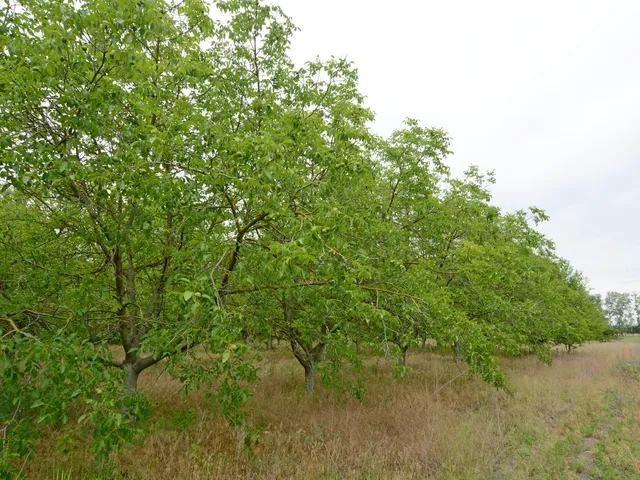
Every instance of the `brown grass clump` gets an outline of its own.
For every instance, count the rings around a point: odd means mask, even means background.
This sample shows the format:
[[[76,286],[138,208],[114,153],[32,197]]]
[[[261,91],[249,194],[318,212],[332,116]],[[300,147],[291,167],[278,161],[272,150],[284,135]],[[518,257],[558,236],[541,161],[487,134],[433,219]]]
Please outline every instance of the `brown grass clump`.
[[[152,417],[143,423],[148,433],[140,442],[114,456],[109,472],[97,474],[82,438],[62,453],[59,431],[41,440],[37,459],[29,465],[28,478],[122,478],[150,480],[258,478],[263,479],[412,479],[583,479],[594,478],[640,479],[640,381],[633,376],[635,362],[640,360],[640,338],[629,337],[621,342],[588,345],[571,354],[556,352],[552,366],[545,366],[532,357],[503,360],[513,394],[498,390],[469,375],[460,375],[460,368],[451,359],[427,352],[410,352],[409,363],[413,370],[401,381],[393,381],[391,360],[366,359],[365,368],[367,391],[363,402],[320,389],[312,399],[302,395],[302,370],[284,349],[266,353],[261,366],[261,378],[249,407],[251,424],[260,432],[258,444],[251,455],[238,447],[242,439],[209,407],[202,395],[178,396],[178,385],[162,373],[161,367],[141,377],[141,388],[152,400]]]

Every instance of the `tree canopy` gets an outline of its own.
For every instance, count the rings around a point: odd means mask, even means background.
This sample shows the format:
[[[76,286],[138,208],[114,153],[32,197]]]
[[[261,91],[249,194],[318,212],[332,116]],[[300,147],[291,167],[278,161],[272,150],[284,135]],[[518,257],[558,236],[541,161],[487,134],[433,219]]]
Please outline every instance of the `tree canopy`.
[[[0,423],[5,430],[2,468],[9,468],[17,457],[28,454],[42,425],[68,421],[73,404],[83,412],[76,420],[94,433],[94,450],[101,454],[131,438],[148,407],[137,387],[138,375],[160,361],[183,386],[183,392],[204,388],[234,426],[245,425],[242,406],[259,374],[249,339],[282,339],[305,370],[307,392],[312,393],[317,370],[328,380],[336,376],[342,361],[360,362],[353,343],[398,356],[405,366],[407,348],[429,338],[497,387],[506,384],[498,363],[499,355],[534,352],[545,358],[551,345],[573,346],[602,337],[608,327],[582,276],[556,255],[552,242],[534,228],[547,217],[536,208],[506,214],[490,202],[493,175],[472,167],[460,179],[449,172],[450,139],[443,130],[425,127],[411,119],[385,139],[374,134],[369,126],[374,114],[364,104],[355,67],[344,59],[315,60],[296,67],[287,54],[294,26],[280,9],[255,0],[205,1],[23,0],[8,7],[0,25],[0,320]]]

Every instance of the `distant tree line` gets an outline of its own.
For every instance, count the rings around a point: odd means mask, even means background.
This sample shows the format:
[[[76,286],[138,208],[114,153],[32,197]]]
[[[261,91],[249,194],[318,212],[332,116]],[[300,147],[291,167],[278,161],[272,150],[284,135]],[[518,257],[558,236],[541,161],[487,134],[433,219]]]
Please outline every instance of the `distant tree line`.
[[[623,293],[611,291],[606,294],[604,301],[598,294],[597,299],[601,304],[608,322],[618,331],[625,333],[640,333],[640,292]]]

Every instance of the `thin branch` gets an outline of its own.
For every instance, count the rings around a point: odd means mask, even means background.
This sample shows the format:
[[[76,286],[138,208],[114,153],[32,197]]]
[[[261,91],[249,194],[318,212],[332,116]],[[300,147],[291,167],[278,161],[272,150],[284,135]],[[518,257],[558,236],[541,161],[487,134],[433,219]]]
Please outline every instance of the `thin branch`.
[[[11,318],[3,316],[0,316],[0,319],[7,321],[11,326],[13,330],[17,333],[22,333],[22,332]]]

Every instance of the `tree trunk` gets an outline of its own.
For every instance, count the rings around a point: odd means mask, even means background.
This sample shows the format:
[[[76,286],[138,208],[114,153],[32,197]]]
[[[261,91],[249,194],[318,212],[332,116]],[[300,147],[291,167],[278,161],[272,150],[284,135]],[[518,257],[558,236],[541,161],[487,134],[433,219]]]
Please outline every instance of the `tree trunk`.
[[[125,373],[124,381],[125,389],[125,393],[127,396],[131,396],[135,394],[137,387],[139,372],[135,369],[133,365],[127,365],[124,367]]]
[[[398,358],[397,363],[400,366],[406,366],[408,346],[401,346],[400,348],[401,352],[401,356]]]
[[[462,342],[456,341],[455,340],[453,348],[454,352],[454,361],[457,363],[461,361],[462,359],[462,353],[463,347],[461,343]]]
[[[154,357],[150,355],[146,357],[138,357],[135,352],[130,352],[120,366],[124,371],[124,389],[121,410],[122,414],[128,416],[132,423],[136,421],[136,418],[131,414],[127,405],[129,403],[129,399],[136,393],[138,384],[138,379],[141,372],[155,364],[164,357]]]
[[[135,417],[130,411],[128,404],[128,400],[136,393],[139,375],[140,372],[130,364],[126,364],[123,366],[124,372],[124,386],[125,388],[120,409],[122,415],[129,419],[130,423],[135,423],[137,419]]]
[[[291,340],[291,348],[295,357],[303,367],[305,372],[305,390],[308,395],[312,395],[314,391],[316,370],[316,365],[321,361],[325,346],[325,343],[319,343],[312,347],[299,344],[297,341]]]
[[[307,395],[312,395],[314,391],[315,383],[315,373],[316,375],[315,365],[312,363],[308,364],[310,365],[304,366],[305,374],[305,391]]]

